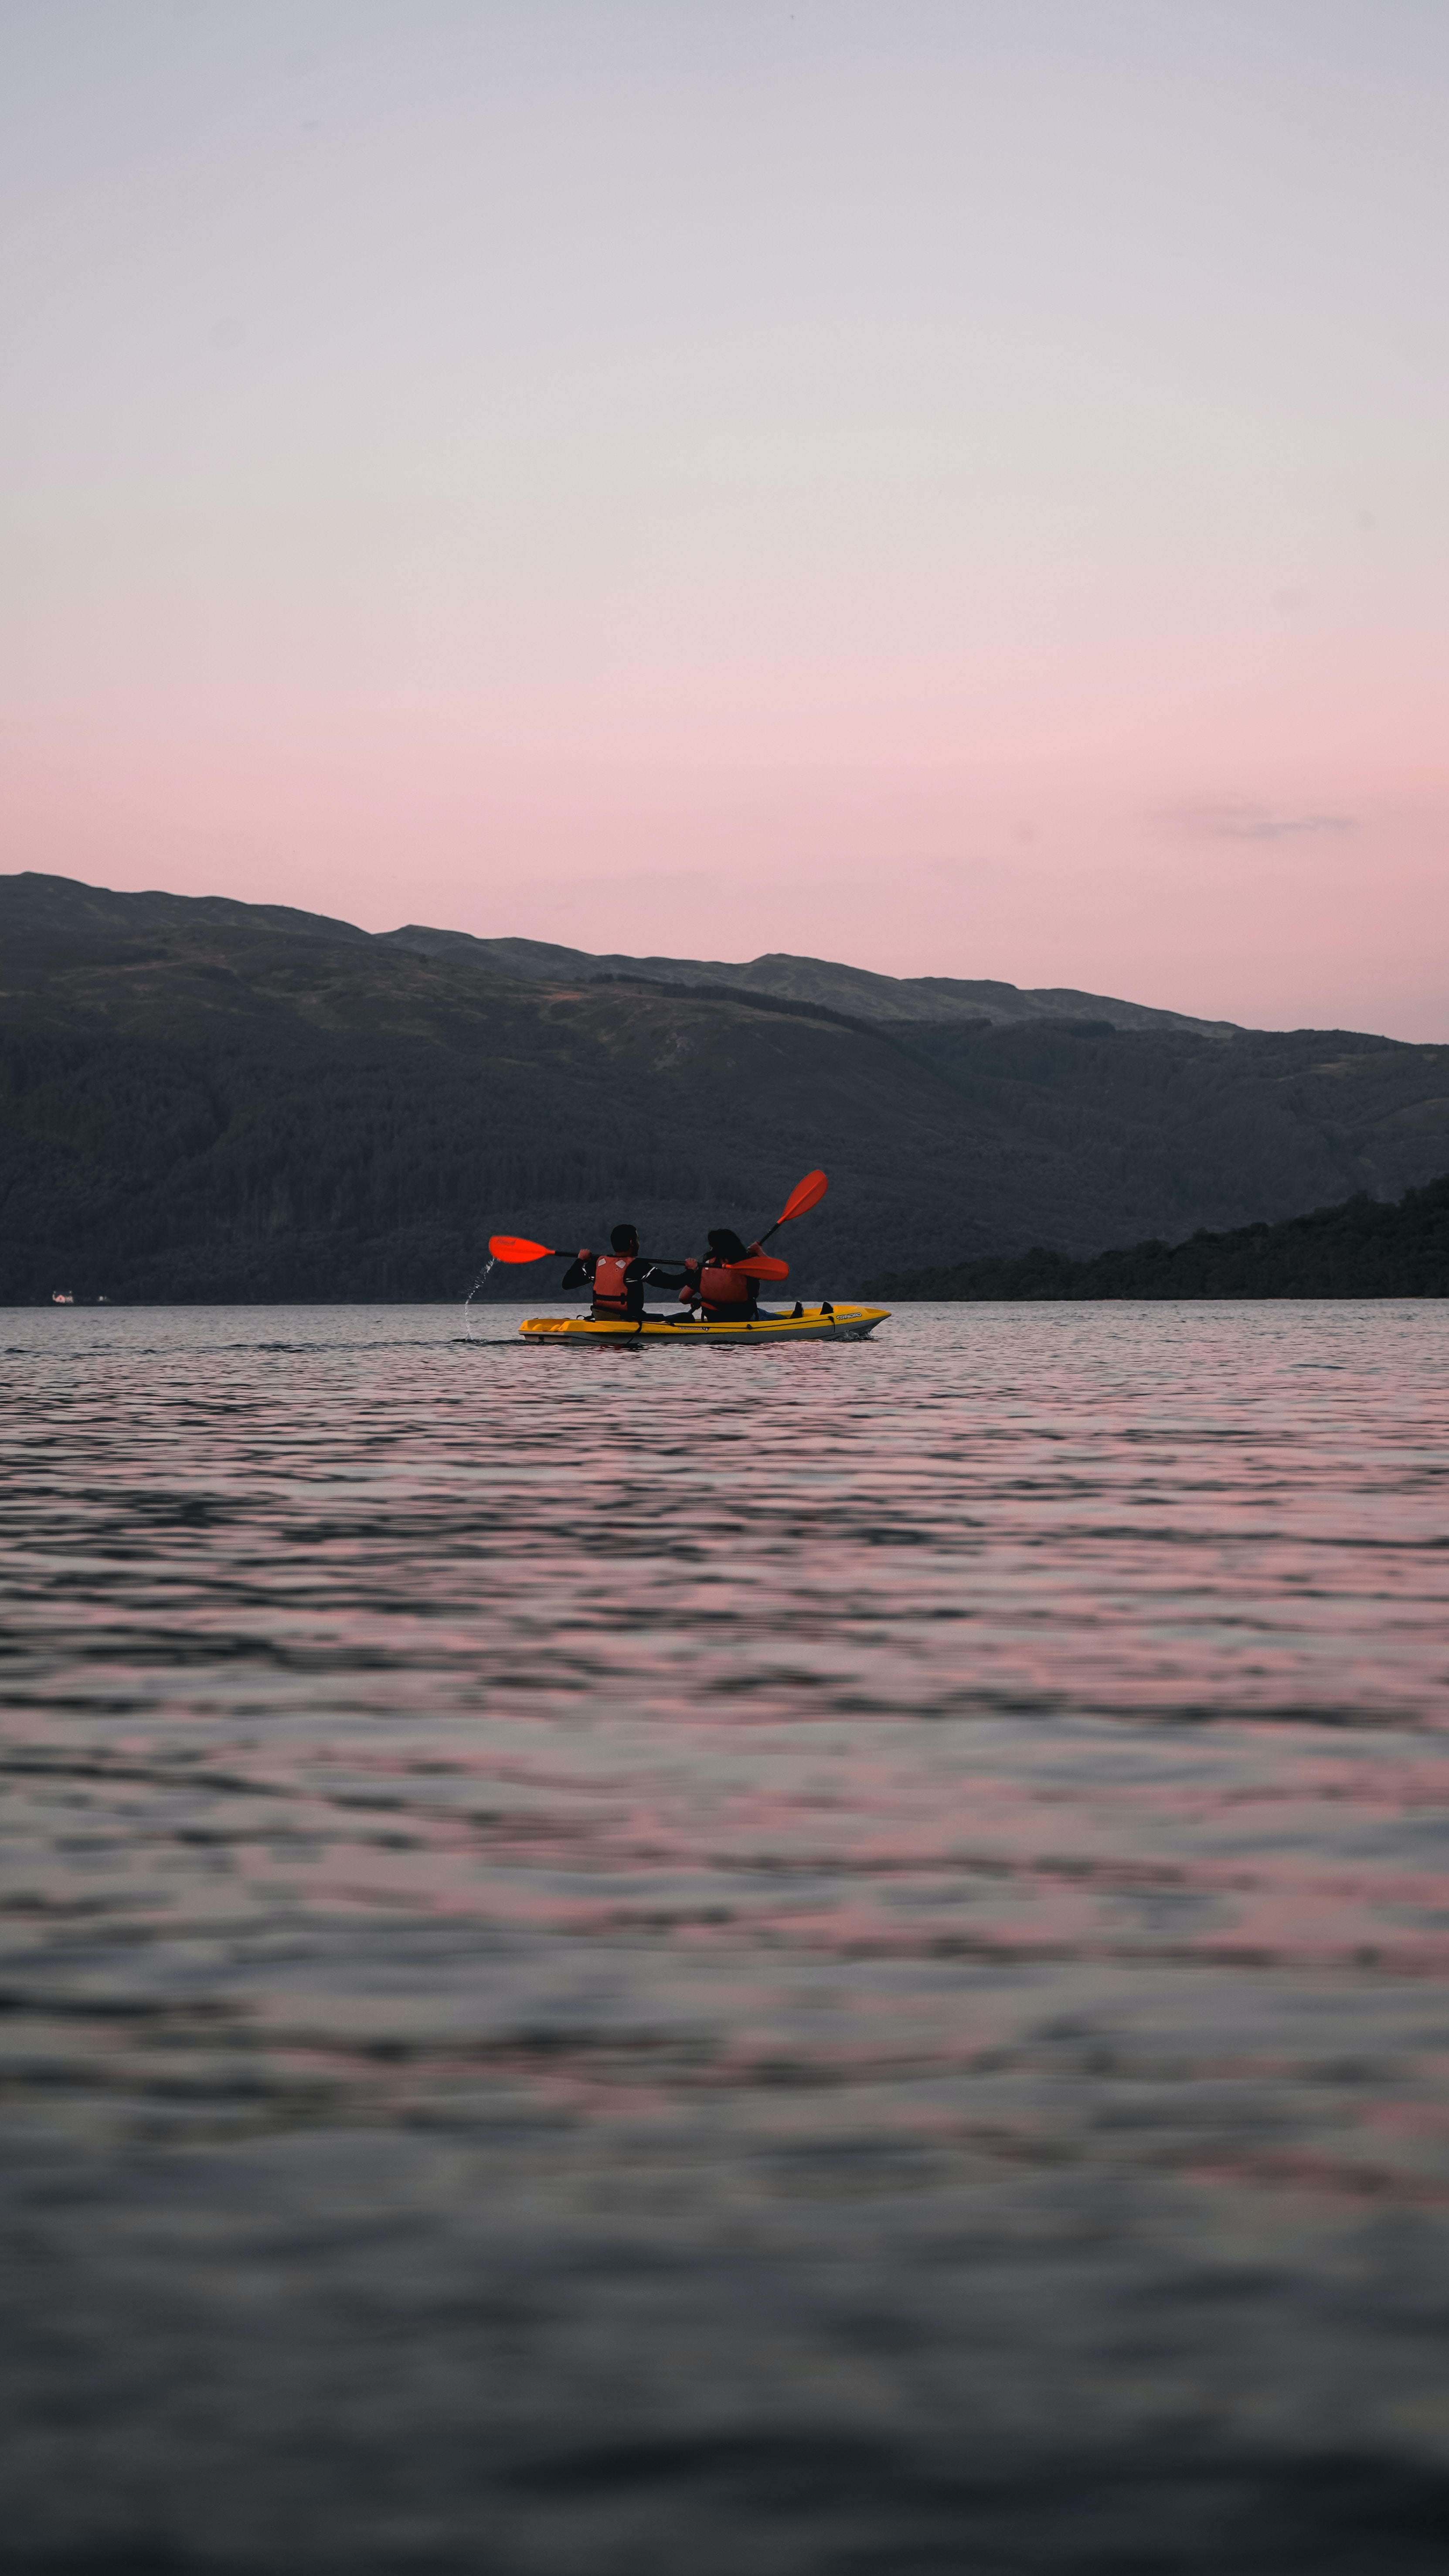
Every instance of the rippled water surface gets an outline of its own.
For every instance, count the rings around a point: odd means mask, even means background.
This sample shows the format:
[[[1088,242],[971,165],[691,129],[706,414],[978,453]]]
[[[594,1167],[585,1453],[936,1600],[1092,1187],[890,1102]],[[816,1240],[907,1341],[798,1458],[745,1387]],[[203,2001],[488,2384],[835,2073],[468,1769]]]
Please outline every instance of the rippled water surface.
[[[2,1316],[5,2235],[5,2525],[23,2570],[551,2576],[856,2576],[856,2571],[1429,2571],[1449,2559],[1449,1803],[1445,1309],[1413,1304],[913,1308],[864,1346],[549,1353],[509,1340],[518,1310],[401,1309],[11,1312]]]

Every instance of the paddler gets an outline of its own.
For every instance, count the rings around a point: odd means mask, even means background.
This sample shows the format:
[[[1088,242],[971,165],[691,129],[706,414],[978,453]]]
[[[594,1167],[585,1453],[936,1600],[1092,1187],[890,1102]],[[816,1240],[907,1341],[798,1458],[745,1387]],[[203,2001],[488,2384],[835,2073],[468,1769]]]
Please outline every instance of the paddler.
[[[587,1283],[592,1290],[592,1314],[595,1320],[668,1323],[681,1320],[677,1317],[645,1313],[644,1300],[645,1285],[683,1291],[686,1283],[685,1271],[671,1272],[641,1258],[637,1228],[623,1222],[611,1229],[611,1253],[597,1255],[583,1247],[561,1283],[564,1294]]]
[[[686,1262],[686,1283],[680,1295],[699,1309],[700,1319],[707,1323],[744,1323],[754,1321],[761,1312],[758,1305],[759,1281],[730,1265],[761,1254],[762,1247],[758,1241],[746,1246],[734,1230],[720,1227],[708,1233],[709,1253]]]

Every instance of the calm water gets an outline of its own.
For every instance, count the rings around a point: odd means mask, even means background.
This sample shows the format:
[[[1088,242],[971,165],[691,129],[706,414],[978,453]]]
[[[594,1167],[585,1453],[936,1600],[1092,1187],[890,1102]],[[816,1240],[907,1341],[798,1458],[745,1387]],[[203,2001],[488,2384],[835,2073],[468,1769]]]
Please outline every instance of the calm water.
[[[241,2576],[861,2576],[1441,2571],[1449,2551],[1449,1313],[1413,1304],[909,1309],[865,1347],[548,1354],[503,1341],[522,1309],[413,1309],[10,1312],[0,1317],[4,1537],[5,2526],[16,2570]]]

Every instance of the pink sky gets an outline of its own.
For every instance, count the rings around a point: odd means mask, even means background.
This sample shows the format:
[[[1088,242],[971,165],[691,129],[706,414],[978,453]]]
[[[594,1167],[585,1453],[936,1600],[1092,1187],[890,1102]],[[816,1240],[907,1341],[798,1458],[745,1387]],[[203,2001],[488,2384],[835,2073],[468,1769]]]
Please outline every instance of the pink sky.
[[[1221,1017],[1448,1037],[1449,362],[1437,321],[1449,178],[1441,131],[1449,15],[1415,0],[1231,0],[1204,12],[1136,0],[1028,0],[1010,13],[929,0],[740,0],[727,11],[422,0],[209,0],[201,6],[85,0],[10,17],[0,229],[12,246],[12,404],[5,433],[4,866],[304,905],[384,928],[408,919],[627,950],[738,957],[783,947],[884,969],[1073,984]]]

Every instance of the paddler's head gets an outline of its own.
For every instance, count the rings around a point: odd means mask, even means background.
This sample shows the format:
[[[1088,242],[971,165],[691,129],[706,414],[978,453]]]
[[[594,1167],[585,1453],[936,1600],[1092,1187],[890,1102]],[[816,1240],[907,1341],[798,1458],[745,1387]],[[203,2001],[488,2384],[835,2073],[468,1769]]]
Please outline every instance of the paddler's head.
[[[734,1263],[746,1257],[746,1247],[738,1234],[731,1229],[724,1228],[711,1230],[708,1235],[710,1250],[717,1260],[726,1264]]]
[[[611,1246],[616,1255],[632,1257],[639,1252],[639,1241],[637,1229],[628,1223],[614,1226],[611,1235]]]

